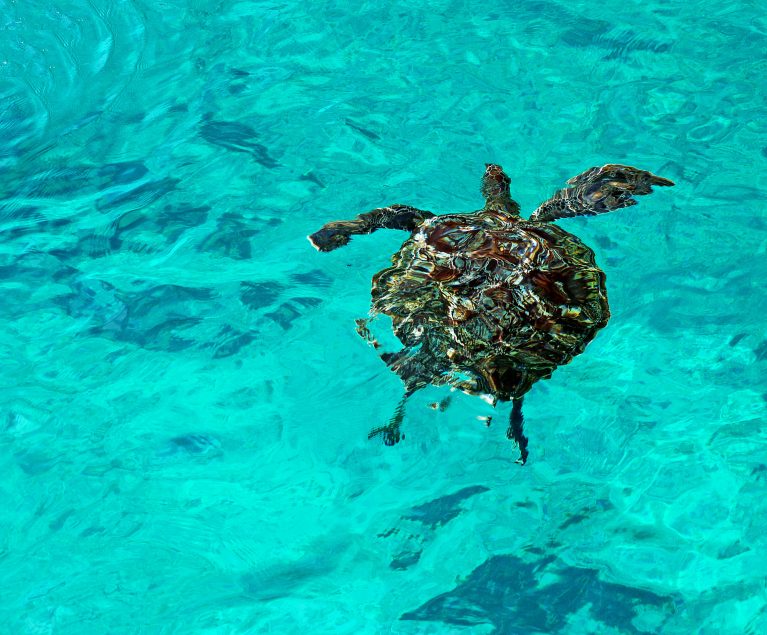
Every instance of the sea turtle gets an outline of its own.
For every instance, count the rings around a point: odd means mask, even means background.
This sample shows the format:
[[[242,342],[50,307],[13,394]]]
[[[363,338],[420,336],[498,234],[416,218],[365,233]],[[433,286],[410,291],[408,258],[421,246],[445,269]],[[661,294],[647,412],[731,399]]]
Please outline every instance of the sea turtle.
[[[567,181],[568,185],[538,207],[527,221],[520,216],[520,207],[510,196],[510,179],[499,165],[487,164],[480,189],[486,201],[483,209],[475,212],[438,215],[399,203],[362,214],[353,220],[329,222],[308,238],[319,251],[330,251],[348,243],[352,235],[371,233],[381,228],[405,230],[412,233],[392,259],[392,266],[377,273],[372,280],[372,306],[369,319],[358,320],[358,332],[379,350],[380,357],[404,382],[405,394],[389,424],[371,431],[370,436],[382,435],[387,446],[399,442],[406,398],[427,384],[450,385],[469,394],[484,396],[494,406],[497,401],[513,401],[507,436],[518,444],[521,464],[528,458],[527,440],[523,432],[522,400],[535,381],[549,378],[556,367],[571,362],[607,323],[610,315],[605,286],[605,275],[596,264],[593,251],[574,235],[551,223],[557,219],[586,215],[596,215],[637,204],[632,196],[651,193],[652,185],[673,186],[672,181],[629,166],[614,164],[591,168]],[[374,324],[387,315],[398,341],[392,351],[380,343],[385,337],[372,334]]]

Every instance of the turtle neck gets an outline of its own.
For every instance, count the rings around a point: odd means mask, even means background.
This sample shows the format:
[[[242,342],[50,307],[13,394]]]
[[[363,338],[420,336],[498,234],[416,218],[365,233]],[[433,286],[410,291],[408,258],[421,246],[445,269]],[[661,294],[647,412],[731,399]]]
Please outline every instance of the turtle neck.
[[[490,214],[501,217],[505,220],[519,219],[520,215],[520,208],[518,203],[512,199],[507,193],[505,198],[500,197],[492,199],[488,198],[487,202],[483,210],[486,214]]]
[[[493,164],[486,164],[486,170],[482,180],[481,191],[486,201],[484,212],[498,216],[508,220],[519,217],[520,208],[518,204],[511,198],[509,189],[510,179],[499,165]]]

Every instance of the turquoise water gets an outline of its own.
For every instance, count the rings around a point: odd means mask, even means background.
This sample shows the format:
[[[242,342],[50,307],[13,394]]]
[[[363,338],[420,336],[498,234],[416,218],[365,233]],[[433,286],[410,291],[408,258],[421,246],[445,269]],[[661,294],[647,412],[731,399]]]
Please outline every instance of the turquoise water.
[[[0,632],[9,634],[344,633],[767,634],[767,328],[767,223],[765,219],[767,20],[762,3],[537,1],[487,4],[430,1],[378,3],[276,2],[0,0],[0,268],[2,272],[0,412]],[[354,319],[367,313],[371,275],[385,266],[405,235],[381,230],[329,255],[315,252],[304,237],[324,223],[397,201],[440,212],[477,209],[484,162],[500,162],[512,177],[512,192],[527,214],[568,178],[593,165],[625,161],[677,182],[614,214],[560,223],[592,246],[607,276],[613,320],[580,357],[534,388],[524,402],[531,459],[522,469],[501,425],[477,422],[481,401],[457,392],[445,412],[426,407],[450,393],[433,387],[416,394],[408,409],[405,441],[392,448],[366,439],[368,430],[389,419],[402,387],[354,330]]]

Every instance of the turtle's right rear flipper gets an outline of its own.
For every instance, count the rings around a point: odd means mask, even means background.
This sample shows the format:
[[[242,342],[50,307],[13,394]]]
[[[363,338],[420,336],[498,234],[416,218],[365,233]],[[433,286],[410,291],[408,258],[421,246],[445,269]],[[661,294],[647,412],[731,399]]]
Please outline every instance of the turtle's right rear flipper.
[[[541,204],[532,215],[530,221],[547,221],[585,215],[596,215],[637,204],[634,195],[645,195],[652,192],[652,186],[674,186],[673,181],[627,165],[609,164],[601,167],[594,167],[567,181],[570,187],[557,191],[553,197]]]
[[[401,433],[401,425],[404,419],[406,403],[410,393],[406,393],[399,402],[392,416],[386,425],[372,429],[368,434],[368,440],[377,437],[382,437],[385,445],[390,446],[394,445],[404,438],[404,434]]]
[[[523,398],[518,398],[513,400],[513,406],[509,421],[509,426],[507,430],[507,438],[515,443],[518,447],[520,451],[520,458],[515,461],[523,466],[526,462],[529,454],[528,449],[528,439],[524,434],[523,428],[524,424],[524,418],[522,412],[522,408]]]

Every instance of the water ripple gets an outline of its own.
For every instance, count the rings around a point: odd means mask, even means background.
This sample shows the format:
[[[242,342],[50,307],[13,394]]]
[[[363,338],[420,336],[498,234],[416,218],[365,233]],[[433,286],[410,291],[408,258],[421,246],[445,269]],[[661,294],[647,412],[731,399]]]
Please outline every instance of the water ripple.
[[[767,69],[767,30],[761,3],[653,2],[534,0],[479,5],[465,0],[373,3],[194,0],[0,0],[0,463],[0,586],[14,590],[0,610],[6,633],[334,632],[479,630],[569,632],[764,633],[765,474],[767,224],[758,176],[767,168],[767,121],[762,86]],[[323,258],[303,238],[326,221],[398,201],[441,212],[476,209],[478,178],[486,161],[503,162],[523,210],[532,210],[567,178],[590,166],[617,160],[650,167],[678,182],[668,204],[561,223],[593,247],[609,281],[614,320],[556,383],[543,383],[525,406],[536,461],[516,470],[506,438],[477,422],[475,402],[454,394],[450,406],[437,387],[407,412],[407,439],[393,449],[366,442],[366,431],[387,421],[402,389],[354,332],[353,319],[367,309],[372,279],[404,237],[380,231]]]

